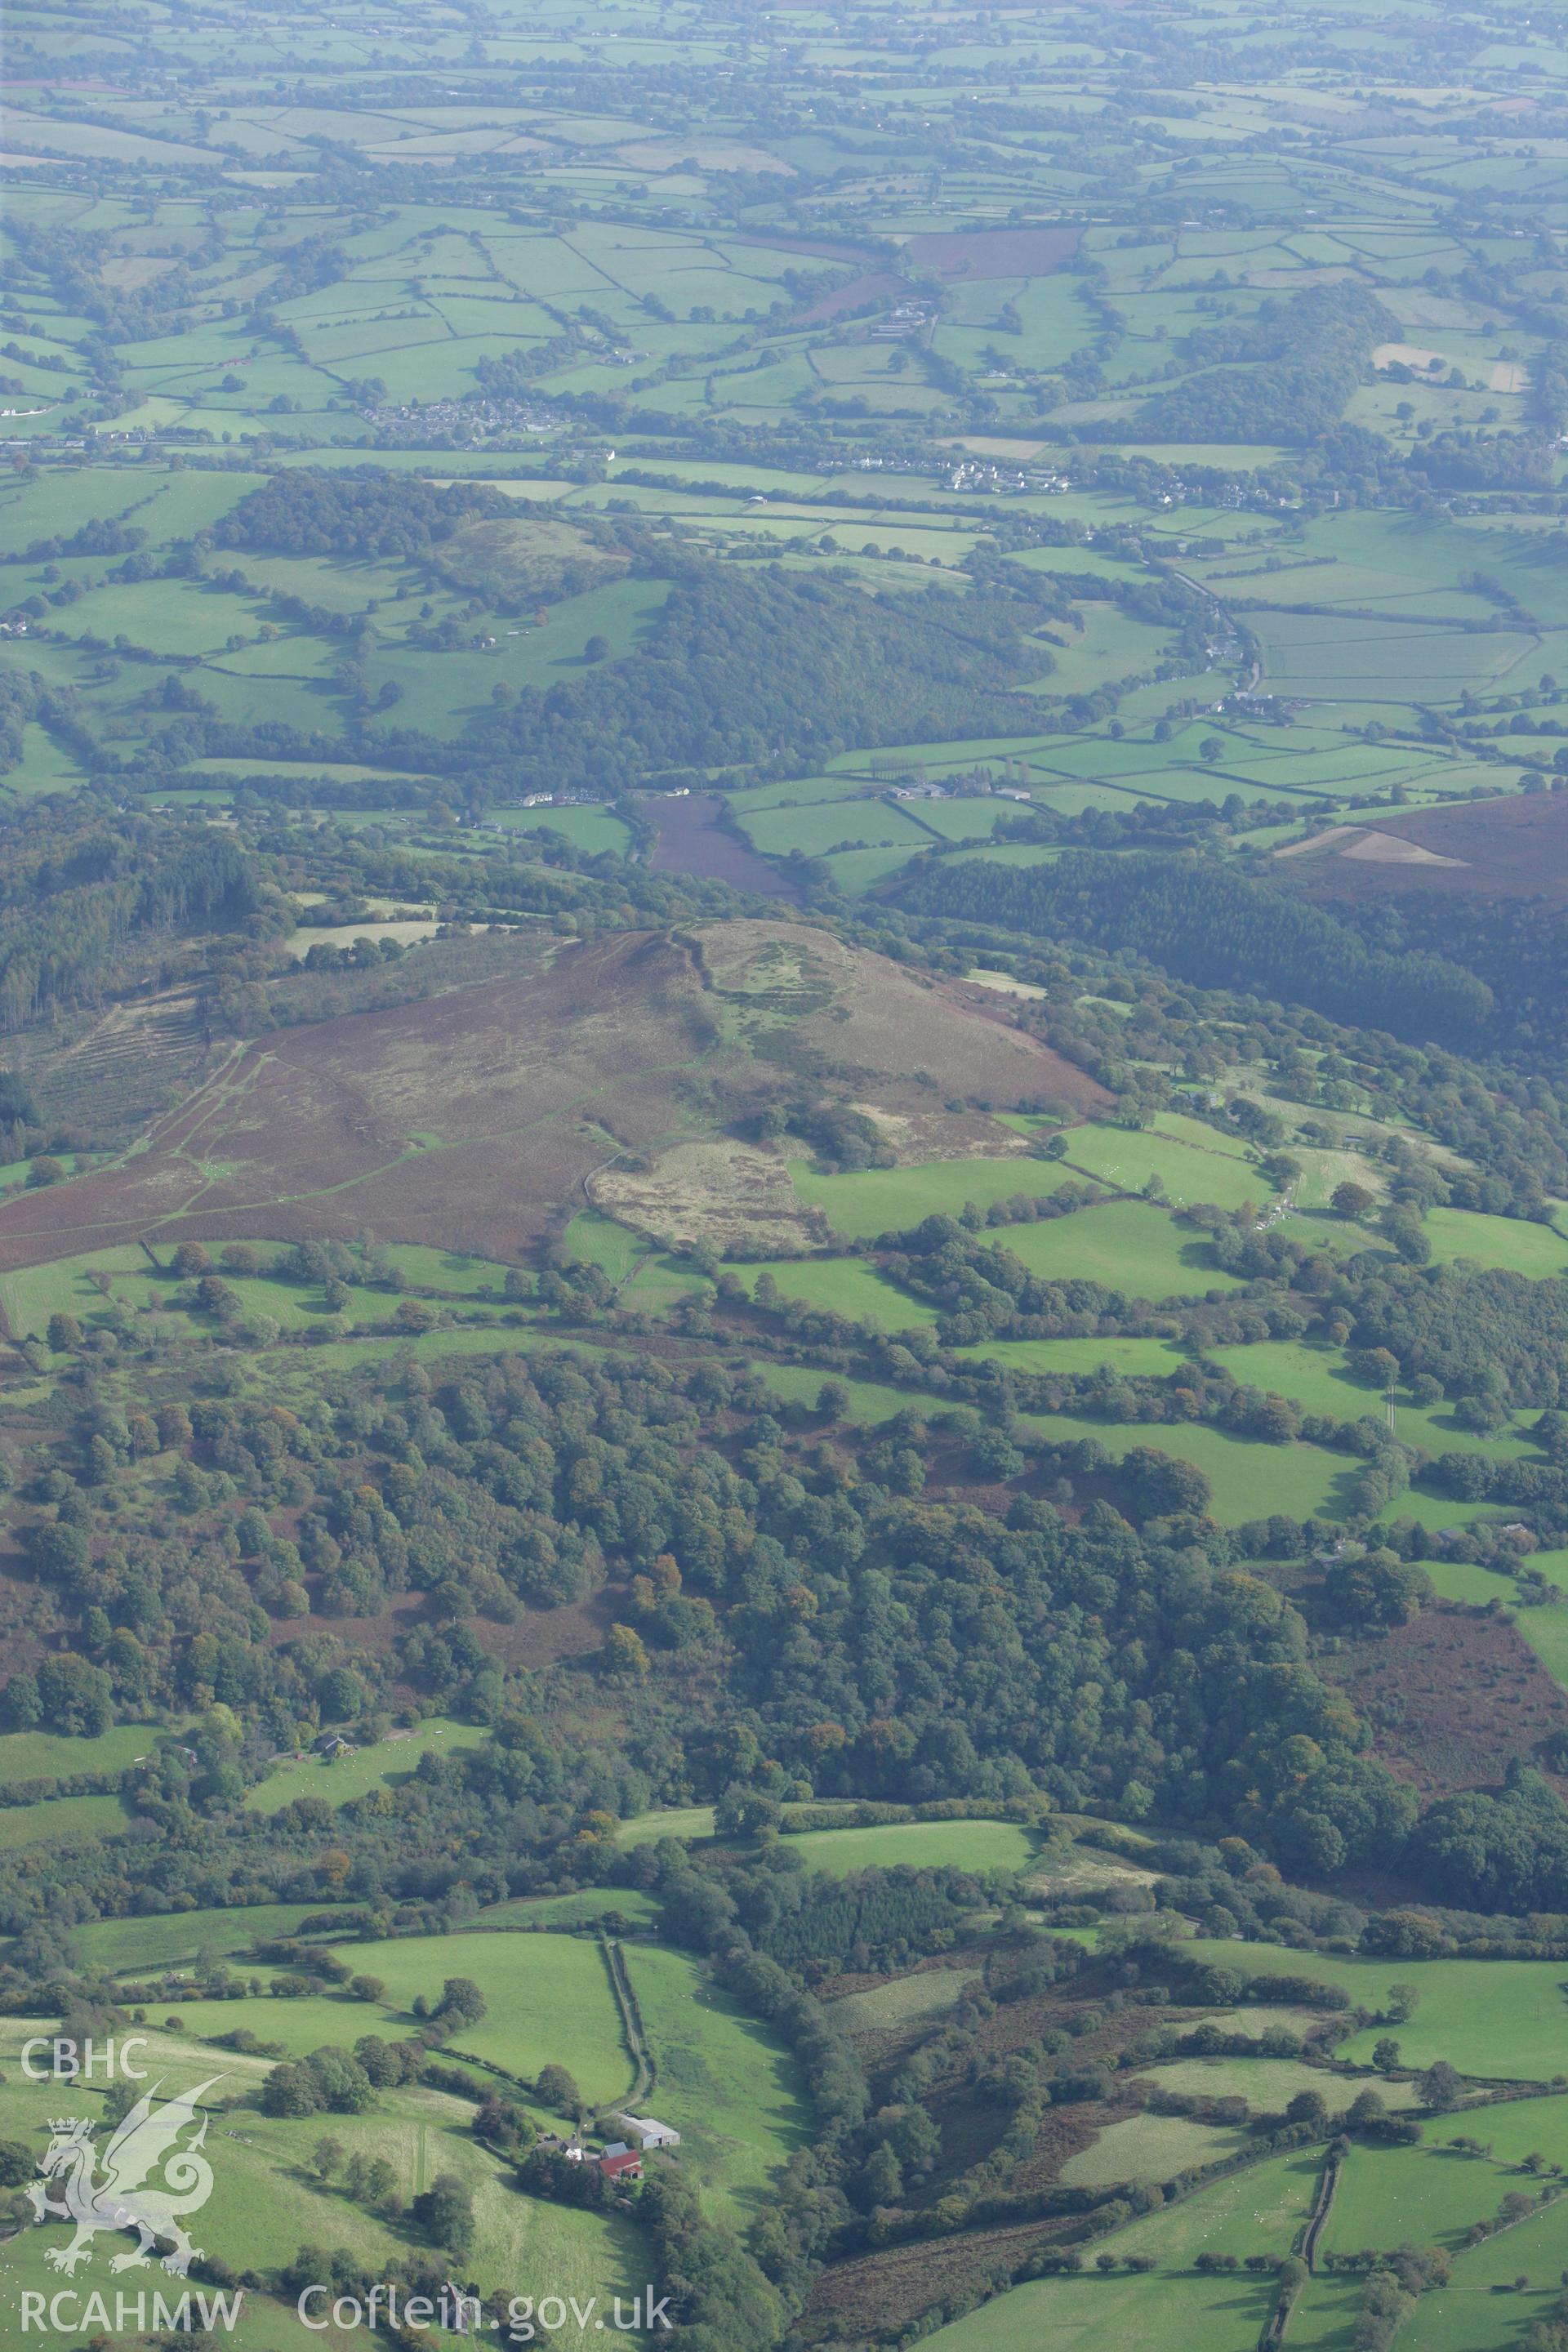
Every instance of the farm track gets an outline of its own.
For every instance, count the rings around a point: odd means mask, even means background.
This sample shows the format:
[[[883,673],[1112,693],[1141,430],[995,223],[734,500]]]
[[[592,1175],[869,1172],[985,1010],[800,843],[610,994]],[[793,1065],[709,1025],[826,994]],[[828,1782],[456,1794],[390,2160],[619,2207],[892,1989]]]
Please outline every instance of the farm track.
[[[657,2087],[658,2069],[647,2047],[637,2001],[626,1968],[622,1945],[600,1934],[599,1943],[620,2017],[626,2047],[634,2067],[634,2079],[626,2098],[627,2107],[635,2113]]]
[[[1331,2212],[1341,2168],[1339,2159],[1331,2153],[1326,2158],[1314,2201],[1301,2242],[1300,2257],[1310,2273],[1316,2274],[1316,2252],[1321,2234]],[[1273,2340],[1278,2342],[1284,2332],[1282,2325],[1278,2335]]]

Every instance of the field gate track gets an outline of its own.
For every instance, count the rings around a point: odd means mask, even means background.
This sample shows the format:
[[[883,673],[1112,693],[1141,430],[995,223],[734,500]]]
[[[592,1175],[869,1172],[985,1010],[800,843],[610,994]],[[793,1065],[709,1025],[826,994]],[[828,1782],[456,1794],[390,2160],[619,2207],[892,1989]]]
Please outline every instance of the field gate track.
[[[1335,2194],[1342,2159],[1331,2151],[1326,2159],[1301,2244],[1300,2256],[1310,2273],[1315,2273],[1315,2258],[1318,2242],[1331,2212]]]
[[[1315,2252],[1321,2233],[1331,2210],[1342,2158],[1332,2147],[1327,2153],[1317,2186],[1312,2208],[1300,2241],[1299,2258],[1310,2273],[1315,2273]],[[1300,2289],[1299,2284],[1282,2284],[1258,2339],[1257,2352],[1280,2352]]]
[[[621,2020],[623,2032],[634,2068],[634,2080],[626,2103],[634,2113],[651,2095],[657,2084],[658,2069],[648,2051],[640,2012],[626,1969],[621,1944],[600,1934],[600,1946]]]

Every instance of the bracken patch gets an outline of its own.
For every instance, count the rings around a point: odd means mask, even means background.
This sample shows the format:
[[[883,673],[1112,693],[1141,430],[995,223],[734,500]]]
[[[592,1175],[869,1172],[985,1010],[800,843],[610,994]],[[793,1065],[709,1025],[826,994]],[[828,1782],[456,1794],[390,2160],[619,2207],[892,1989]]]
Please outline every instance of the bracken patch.
[[[1374,1751],[1391,1769],[1426,1794],[1498,1785],[1517,1756],[1536,1757],[1545,1742],[1568,1732],[1568,1702],[1510,1622],[1476,1610],[1437,1606],[1378,1639],[1321,1661],[1321,1670],[1373,1724]]]

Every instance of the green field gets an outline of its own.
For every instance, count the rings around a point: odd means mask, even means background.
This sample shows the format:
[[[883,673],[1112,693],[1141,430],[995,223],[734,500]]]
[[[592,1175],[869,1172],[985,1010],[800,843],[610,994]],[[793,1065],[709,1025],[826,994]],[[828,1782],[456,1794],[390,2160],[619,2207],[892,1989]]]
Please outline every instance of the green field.
[[[412,1730],[329,1759],[306,1756],[279,1759],[268,1778],[246,1793],[247,1809],[264,1814],[273,1813],[300,1796],[317,1796],[339,1807],[377,1787],[395,1787],[413,1775],[424,1755],[439,1755],[479,1744],[487,1735],[483,1727],[457,1724],[447,1718],[426,1718]]]
[[[86,1795],[45,1801],[36,1805],[0,1809],[0,1851],[14,1851],[44,1843],[57,1843],[63,1847],[86,1840],[112,1837],[129,1828],[132,1817],[117,1795]]]
[[[993,1238],[1044,1279],[1094,1279],[1131,1297],[1163,1298],[1227,1291],[1237,1287],[1237,1278],[1213,1266],[1206,1243],[1175,1223],[1168,1212],[1145,1202],[1111,1201],[1074,1212],[1071,1215],[1006,1227]]]
[[[997,1871],[1014,1874],[1026,1866],[1036,1853],[1036,1840],[1027,1830],[1008,1822],[978,1820],[902,1823],[887,1826],[813,1831],[790,1836],[787,1848],[812,1866],[839,1876],[864,1868],[890,1868],[900,1864],[926,1868],[953,1866],[976,1872]]]
[[[564,1245],[570,1257],[597,1265],[616,1286],[620,1303],[652,1313],[664,1312],[681,1299],[707,1290],[705,1280],[684,1260],[655,1247],[646,1237],[594,1208],[578,1212],[567,1228]]]
[[[930,1409],[930,1401],[922,1391],[910,1391],[884,1383],[850,1378],[839,1381],[849,1399],[845,1420],[872,1427],[913,1404]],[[767,1386],[781,1401],[814,1408],[825,1378],[817,1368],[777,1363],[763,1358],[754,1367]],[[955,1408],[961,1413],[968,1409]]]
[[[213,2185],[202,2214],[202,2236],[214,2256],[239,2264],[273,2265],[290,2260],[300,2244],[328,2237],[348,2242],[376,2264],[394,2256],[398,2239],[384,2222],[324,2195],[310,2182],[306,2161],[315,2136],[309,2123],[292,2126],[248,2115],[208,2128]],[[410,2186],[414,2149],[454,2124],[457,2103],[425,2095],[405,2095],[398,2097],[396,2116],[351,2120],[343,2139],[380,2154],[400,2143],[399,2177]],[[24,2230],[8,2242],[0,2264],[0,2311],[14,2342],[25,2341],[19,2297],[26,2291],[57,2293],[62,2282],[46,2264],[46,2253],[63,2245],[67,2233],[56,2223],[41,2231]],[[326,2341],[308,2335],[289,2305],[255,2298],[245,2332],[232,2336],[247,2352]],[[11,2133],[33,2137],[43,2122],[37,2086],[5,2093],[0,2114]],[[188,2046],[162,2039],[145,2058],[170,2066],[171,2087],[195,2087],[196,2060]],[[172,2284],[155,2268],[140,2275],[149,2293]],[[114,2284],[110,2284],[108,2308],[114,2312]],[[89,2281],[79,2282],[85,2301]]]
[[[1518,1592],[1512,1577],[1480,1564],[1443,1558],[1423,1563],[1439,1598],[1473,1606],[1484,1606],[1493,1599],[1512,1605]],[[1555,1611],[1520,1611],[1520,1620],[1526,1621],[1539,1613],[1553,1616]]]
[[[790,1173],[796,1193],[805,1207],[820,1209],[836,1230],[850,1239],[870,1239],[886,1231],[905,1231],[932,1213],[955,1214],[971,1202],[982,1209],[1016,1195],[1037,1198],[1053,1193],[1064,1181],[1062,1171],[1053,1164],[1019,1155],[993,1159],[929,1162],[911,1167],[826,1175],[815,1174],[806,1161],[791,1161]]]
[[[1568,1692],[1568,1611],[1560,1604],[1552,1606],[1521,1608],[1514,1620],[1521,1633],[1557,1685]]]
[[[513,2074],[530,2077],[550,2058],[568,2066],[589,2100],[602,2106],[627,2095],[632,2071],[601,1950],[591,1938],[495,1931],[342,1948],[353,1968],[385,1980],[393,2010],[345,1998],[252,1996],[237,2001],[186,2001],[184,2032],[197,2045],[241,2026],[298,2056],[324,2044],[348,2046],[365,2031],[405,2030],[409,2021],[395,2005],[420,1990],[435,2000],[446,1975],[467,1975],[480,1985],[491,2014],[453,2037],[453,2051],[485,2058]],[[730,1997],[707,1983],[692,1958],[637,1944],[625,1954],[655,2080],[645,2105],[680,2131],[706,2199],[740,2223],[759,2208],[771,2173],[808,2137],[809,2109],[794,2063]]]
[[[161,1916],[104,1919],[82,1925],[72,1931],[72,1941],[85,1961],[115,1973],[160,1968],[195,1960],[205,1955],[219,1958],[248,1950],[254,1944],[293,1934],[301,1919],[322,1911],[322,1904],[300,1902],[220,1909],[191,1909]]]
[[[1510,2328],[1521,2331],[1532,2323],[1550,2323],[1562,2295],[1562,2273],[1568,2252],[1568,2215],[1559,2201],[1472,2250],[1457,2253],[1449,2284],[1423,2300],[1417,2323],[1407,2332],[1434,2352],[1490,2352],[1497,2344],[1500,2309],[1507,2311]]]
[[[1244,1385],[1290,1397],[1309,1412],[1344,1421],[1383,1416],[1386,1395],[1358,1379],[1341,1351],[1327,1344],[1262,1340],[1246,1345],[1215,1349],[1213,1355]],[[1447,1402],[1418,1406],[1405,1389],[1394,1390],[1395,1430],[1402,1442],[1438,1454],[1452,1451],[1479,1451],[1493,1456],[1518,1456],[1531,1451],[1525,1430],[1508,1427],[1488,1438],[1461,1427]]]
[[[1062,2168],[1061,2179],[1067,2187],[1108,2189],[1121,2183],[1163,2183],[1180,2173],[1242,2152],[1248,2143],[1242,2127],[1211,2126],[1190,2117],[1145,2112],[1109,2125],[1089,2147],[1074,2154]]]
[[[123,1245],[66,1256],[0,1278],[0,1299],[14,1335],[44,1337],[49,1318],[57,1311],[72,1313],[86,1327],[105,1325],[113,1301],[137,1311],[157,1307],[161,1331],[196,1330],[198,1323],[172,1302],[184,1286],[171,1269],[157,1270],[140,1248]],[[265,1318],[287,1334],[317,1329],[332,1313],[320,1287],[265,1275],[236,1276],[224,1271],[223,1279],[246,1318]],[[509,1268],[461,1254],[405,1244],[389,1253],[403,1281],[412,1286],[448,1294],[458,1302],[486,1291],[501,1294]],[[395,1295],[350,1281],[343,1316],[370,1324],[386,1323],[395,1306]],[[265,1265],[278,1258],[277,1244],[255,1240],[249,1244]]]
[[[563,1895],[511,1898],[486,1907],[479,1916],[485,1927],[529,1928],[571,1927],[595,1921],[608,1912],[651,1928],[658,1917],[655,1899],[639,1889],[605,1887],[584,1889]]]
[[[119,1976],[145,1969],[170,1969],[195,1959],[223,1959],[280,1936],[291,1936],[300,1921],[322,1913],[321,1903],[251,1903],[233,1910],[186,1910],[139,1919],[92,1919],[70,1932],[70,1941],[90,1965]]]
[[[291,2058],[300,2058],[322,2046],[351,2048],[361,2034],[384,2032],[389,2021],[381,2010],[338,1994],[290,1997],[264,1991],[235,2000],[203,2002],[190,1988],[165,1996],[187,2035],[210,2046],[222,2044],[225,2036],[242,2029]],[[270,1964],[261,1963],[255,1971],[263,1985],[269,1979]]]
[[[1272,2283],[1244,2273],[1211,2279],[1194,2275],[1190,2268],[1198,2252],[1287,2254],[1310,2207],[1321,2161],[1314,2151],[1249,2167],[1162,2212],[1148,2215],[1114,2232],[1105,2251],[1152,2256],[1156,2267],[1147,2273],[1040,2280],[1005,2293],[929,2338],[944,2352],[1026,2352],[1042,2346],[1077,2352],[1109,2344],[1127,2352],[1251,2352],[1273,2301]]]
[[[44,794],[73,791],[86,782],[86,774],[66,748],[41,725],[30,724],[23,731],[21,760],[4,775],[5,791],[20,801]]]
[[[1026,1427],[1058,1443],[1093,1437],[1117,1460],[1136,1446],[1147,1446],[1196,1465],[1209,1479],[1213,1488],[1212,1513],[1222,1523],[1240,1523],[1277,1510],[1300,1517],[1343,1518],[1350,1512],[1355,1472],[1343,1456],[1303,1441],[1275,1444],[1206,1423],[1112,1423],[1064,1414],[1027,1413],[1020,1416]]]
[[[954,2005],[966,1987],[981,1982],[968,1968],[924,1969],[835,2000],[830,2008],[835,2021],[849,2031],[889,2030],[917,2021],[933,2018]]]
[[[565,1248],[572,1258],[596,1265],[615,1283],[623,1285],[651,1254],[647,1239],[595,1209],[578,1212],[566,1229]]]
[[[691,1842],[709,1839],[714,1834],[714,1810],[711,1805],[658,1809],[622,1824],[617,1842],[624,1845],[638,1845],[669,1838]]]
[[[1517,2165],[1531,2150],[1554,2151],[1563,2142],[1565,2102],[1545,2099],[1519,2102],[1424,2124],[1421,2146],[1396,2149],[1353,2147],[1322,2239],[1325,2252],[1345,2252],[1368,2244],[1390,2246],[1415,2241],[1441,2243],[1455,2251],[1471,2221],[1494,2215],[1502,2193],[1522,2184]],[[1493,2152],[1489,2158],[1453,2151],[1450,2142],[1459,2136],[1473,2137]]]
[[[1447,1959],[1391,1962],[1315,1952],[1307,1960],[1276,1947],[1222,1945],[1199,1939],[1186,1948],[1194,1955],[1255,1974],[1300,1973],[1344,1987],[1355,2001],[1374,2011],[1386,2004],[1389,1984],[1399,1980],[1415,1985],[1421,1999],[1412,2017],[1395,2031],[1404,2064],[1423,2068],[1443,2058],[1468,2075],[1544,2082],[1568,2070],[1568,1997],[1562,1992],[1562,1971],[1552,1962]],[[1354,2063],[1369,2064],[1373,2043],[1385,2028],[1370,2028],[1340,2045],[1336,2054]]]
[[[1030,1375],[1080,1378],[1107,1366],[1124,1376],[1167,1377],[1176,1370],[1184,1356],[1179,1343],[1152,1338],[1110,1336],[1101,1339],[1061,1339],[1043,1340],[993,1340],[955,1351],[967,1360],[992,1361]]]
[[[1273,690],[1310,701],[1363,699],[1380,704],[1456,701],[1464,687],[1484,688],[1530,655],[1531,641],[1517,634],[1474,635],[1418,622],[1272,613],[1256,614],[1254,625],[1264,652],[1264,675]]]
[[[399,1243],[386,1251],[405,1285],[463,1296],[489,1292],[502,1294],[509,1276],[514,1276],[519,1269],[455,1252]]]
[[[1393,1526],[1405,1519],[1429,1532],[1437,1533],[1448,1526],[1467,1528],[1479,1522],[1499,1523],[1500,1505],[1494,1501],[1468,1501],[1411,1488],[1396,1496],[1376,1517]]]
[[[831,853],[825,861],[832,876],[835,887],[845,897],[853,898],[865,895],[909,863],[911,853],[908,848],[879,847]]]
[[[631,846],[632,838],[629,828],[610,811],[590,806],[564,806],[527,809],[500,807],[495,811],[491,822],[503,830],[526,833],[544,829],[562,835],[574,847],[591,855],[606,854],[623,857]]]
[[[1110,1201],[1059,1217],[987,1229],[984,1240],[1009,1250],[1037,1276],[1095,1279],[1129,1294],[1156,1298],[1234,1288],[1237,1281],[1211,1265],[1205,1242],[1174,1224],[1168,1213],[1151,1203]],[[971,1202],[981,1207],[1018,1195],[1046,1197],[1065,1180],[1052,1163],[1023,1159],[952,1162],[846,1175],[815,1176],[804,1163],[791,1163],[792,1181],[805,1206],[821,1209],[837,1231],[853,1239],[873,1239],[884,1232],[908,1230],[930,1213],[954,1214]],[[1212,1166],[1227,1186],[1235,1183],[1236,1161],[1216,1156]],[[1069,1159],[1079,1137],[1094,1131],[1072,1129],[1068,1138]]]
[[[901,1290],[868,1263],[857,1258],[816,1260],[774,1260],[744,1267],[742,1277],[752,1286],[764,1274],[773,1279],[780,1298],[829,1311],[857,1322],[868,1323],[894,1331],[933,1324],[938,1318],[936,1308]]]
[[[1419,2147],[1388,2149],[1356,2144],[1346,2161],[1321,2245],[1325,2254],[1408,2244],[1441,2246],[1453,2259],[1452,2282],[1424,2298],[1399,2344],[1442,2352],[1491,2352],[1500,2344],[1498,2292],[1522,2275],[1529,2286],[1505,2307],[1510,2331],[1548,2313],[1568,2245],[1568,2206],[1559,2200],[1471,2251],[1461,2242],[1471,2223],[1494,2218],[1504,2192],[1538,2187],[1518,2166],[1529,2149],[1551,2150],[1561,2137],[1560,2100],[1485,2108],[1476,2119],[1426,2122]],[[1268,2294],[1244,2273],[1206,2281],[1189,2267],[1197,2253],[1287,2252],[1308,2207],[1320,2158],[1313,2151],[1249,2168],[1174,2206],[1115,2231],[1105,2244],[1108,2255],[1151,2255],[1156,2267],[1147,2273],[1042,2281],[1003,2294],[932,2338],[949,2352],[1022,2352],[1026,2345],[1086,2348],[1107,2341],[1156,2352],[1166,2344],[1247,2352],[1268,2307]],[[1141,2116],[1115,2126],[1068,2170],[1085,2184],[1157,2176],[1161,2156],[1191,2162],[1221,2153],[1232,2135],[1173,2118]],[[1361,2281],[1319,2272],[1298,2304],[1289,2337],[1321,2352],[1341,2352],[1361,2298]],[[1131,2162],[1115,2175],[1103,2169],[1102,2151],[1121,2135]],[[1462,2130],[1488,2144],[1487,2156],[1461,2156],[1447,2145]]]
[[[1568,1270],[1568,1240],[1552,1225],[1437,1206],[1428,1212],[1425,1225],[1436,1260],[1446,1265],[1462,1258],[1536,1279],[1563,1276]]]
[[[1182,1128],[1180,1134],[1089,1126],[1072,1129],[1068,1139],[1068,1163],[1111,1188],[1142,1193],[1154,1178],[1163,1185],[1164,1197],[1179,1207],[1199,1201],[1233,1211],[1247,1203],[1267,1204],[1274,1190],[1261,1171],[1246,1160],[1224,1137],[1191,1119],[1161,1123]]]
[[[85,1317],[102,1307],[101,1297],[92,1279],[92,1276],[130,1276],[148,1268],[145,1257],[132,1246],[99,1250],[24,1269],[0,1277],[0,1299],[12,1334],[19,1338],[30,1333],[42,1337],[50,1316],[58,1310]]]
[[[1352,2101],[1363,2085],[1353,2078],[1326,2076],[1322,2069],[1293,2059],[1243,2057],[1189,2057],[1163,2062],[1149,2070],[1148,2079],[1163,2090],[1216,2098],[1234,2095],[1244,2096],[1254,2109],[1279,2111],[1301,2090],[1314,2090],[1322,2095],[1331,2112]],[[1377,2085],[1387,2107],[1405,2108],[1419,2103],[1418,2085],[1392,2078]]]
[[[356,1970],[383,1979],[390,2006],[405,2014],[416,1994],[437,2000],[445,1977],[465,1975],[479,1985],[489,2012],[482,2021],[453,2036],[454,2047],[529,2079],[551,2061],[565,2065],[589,2100],[601,2105],[626,2095],[633,2076],[604,1959],[595,1941],[573,1936],[461,1932],[447,1937],[343,1947],[341,1956]]]
[[[699,2185],[705,2204],[739,2228],[767,2205],[770,2177],[810,2137],[811,2110],[798,2070],[789,2055],[683,1954],[638,1943],[624,1947],[624,1957],[656,2074],[647,2104],[656,2116],[682,2133],[682,2161]]]
[[[1042,2281],[1016,2287],[929,2337],[941,2352],[1089,2352],[1090,2347],[1113,2343],[1120,2352],[1251,2352],[1274,2301],[1269,2288],[1250,2276],[1218,2281],[1154,2273],[1140,2277],[1119,2273],[1113,2277]]]
[[[755,812],[742,817],[742,827],[754,847],[764,856],[782,856],[795,852],[813,857],[835,851],[890,845],[911,853],[930,845],[933,835],[901,809],[874,797]]]
[[[39,1731],[0,1734],[0,1785],[42,1779],[68,1778],[79,1774],[119,1772],[155,1751],[161,1738],[174,1736],[162,1726],[121,1725],[95,1738],[73,1738]]]

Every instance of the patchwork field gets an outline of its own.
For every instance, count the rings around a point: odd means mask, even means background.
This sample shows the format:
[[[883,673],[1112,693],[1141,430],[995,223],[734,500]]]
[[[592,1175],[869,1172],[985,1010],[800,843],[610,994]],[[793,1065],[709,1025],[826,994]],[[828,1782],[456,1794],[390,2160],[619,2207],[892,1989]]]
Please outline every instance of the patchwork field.
[[[1568,2003],[1551,1963],[1447,1959],[1394,1963],[1317,1953],[1303,1973],[1340,1986],[1370,2009],[1385,2006],[1389,1983],[1405,1980],[1415,1985],[1420,1996],[1415,2013],[1397,2031],[1403,2063],[1422,2069],[1442,2059],[1476,2076],[1543,2082],[1568,2069]],[[1247,1952],[1248,1972],[1264,1975],[1296,1972],[1294,1959],[1283,1951],[1261,1946]],[[1336,2053],[1354,2063],[1368,2064],[1378,2030],[1368,2029],[1342,2044]],[[1198,1940],[1193,1950],[1217,1960],[1223,1948]]]
[[[1109,2329],[1118,2343],[1145,2352],[1168,2345],[1243,2347],[1256,2339],[1275,2297],[1271,2282],[1248,2275],[1207,2279],[1192,2273],[1196,2254],[1289,2253],[1310,2207],[1319,2167],[1309,2155],[1280,2159],[1243,2171],[1161,2214],[1148,2216],[1117,2231],[1110,2244],[1119,2263],[1128,2256],[1152,2256],[1154,2267],[1141,2275],[1117,2269],[1105,2276],[1044,2280],[1015,2289],[934,2335],[943,2352],[1014,2352],[1043,2342],[1089,2343]]]
[[[528,2327],[580,2352],[616,2296],[664,2291],[714,2352],[1557,2352],[1568,2263],[1564,1963],[1474,1956],[1479,1934],[1558,1950],[1568,1896],[1568,1474],[1561,1431],[1568,1273],[1568,389],[1563,25],[1542,11],[1025,0],[1004,10],[615,5],[97,11],[63,0],[7,22],[0,352],[0,2340],[27,2341],[19,2296],[65,2284],[26,2195],[54,2100],[20,2071],[27,2005],[142,2013],[159,2074],[205,2090],[214,2274],[442,2269],[567,2308]],[[603,2211],[526,2196],[473,2114],[498,2089],[556,2128],[628,2101],[674,2125],[700,2210],[656,2239],[628,2182]],[[268,2056],[416,2034],[458,1976],[484,2005],[436,2054],[459,2085],[268,2116]],[[1325,2063],[1301,2000],[1187,2001],[1180,1959],[1338,1984],[1369,2019]],[[1374,2086],[1419,2132],[1259,2156],[1254,2119]],[[253,2284],[234,2352],[361,2351]],[[1346,2258],[1436,2247],[1448,2273],[1402,2316]],[[1168,1870],[1184,1880],[1169,1963],[1129,1943]],[[1373,1957],[1426,1933],[1379,1915],[1430,1908],[1458,1957]],[[262,1953],[309,1933],[362,1987]],[[472,2233],[418,2202],[443,2174],[468,2193]],[[1440,1855],[1383,1776],[1424,1809],[1458,1801]],[[1427,2113],[1421,2073],[1444,2061],[1469,2105]],[[132,2350],[111,2308],[54,2333]],[[1285,2326],[1277,2266],[1313,2260]],[[1361,1549],[1426,1556],[1427,1589]]]

